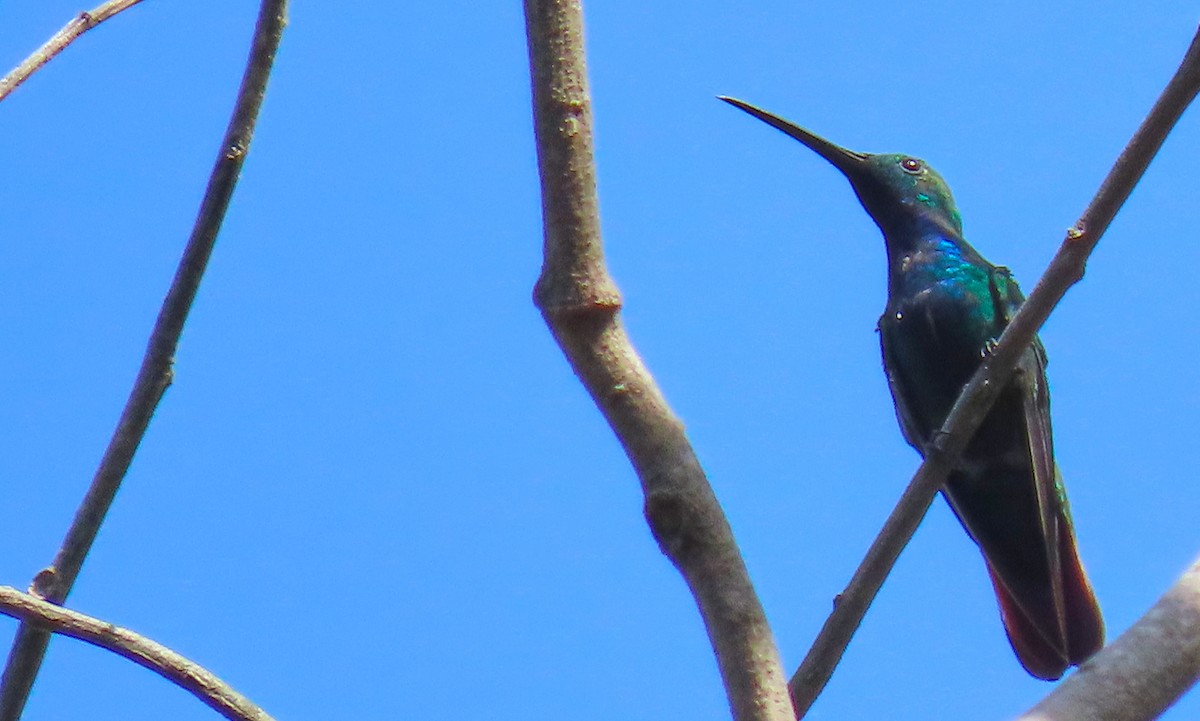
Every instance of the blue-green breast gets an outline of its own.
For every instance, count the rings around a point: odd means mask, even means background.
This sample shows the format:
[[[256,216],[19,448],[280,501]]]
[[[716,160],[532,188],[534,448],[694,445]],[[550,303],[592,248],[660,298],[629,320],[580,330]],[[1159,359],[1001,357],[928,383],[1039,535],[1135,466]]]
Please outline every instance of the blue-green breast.
[[[888,303],[879,325],[885,365],[900,420],[908,442],[921,450],[934,430],[940,426],[962,387],[981,362],[988,343],[1000,335],[1009,310],[996,304],[1008,302],[993,292],[997,270],[961,240],[932,228],[908,244],[891,259]]]

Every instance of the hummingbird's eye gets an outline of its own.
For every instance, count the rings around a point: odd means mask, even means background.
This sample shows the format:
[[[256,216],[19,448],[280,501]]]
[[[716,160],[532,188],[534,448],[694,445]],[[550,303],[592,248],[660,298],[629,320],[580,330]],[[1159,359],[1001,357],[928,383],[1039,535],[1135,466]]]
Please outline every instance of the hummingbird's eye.
[[[923,163],[919,159],[907,157],[900,161],[901,167],[907,172],[915,174],[920,172],[923,168]]]

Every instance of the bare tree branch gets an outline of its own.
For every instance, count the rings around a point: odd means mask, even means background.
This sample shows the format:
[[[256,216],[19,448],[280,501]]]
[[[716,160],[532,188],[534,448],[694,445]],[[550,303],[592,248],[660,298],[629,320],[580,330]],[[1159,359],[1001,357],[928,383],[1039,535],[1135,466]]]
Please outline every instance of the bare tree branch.
[[[1200,679],[1200,559],[1197,559],[1168,592],[1134,625],[1086,663],[1018,721],[1145,721],[1156,718]]]
[[[929,455],[920,467],[889,516],[845,590],[836,597],[834,608],[800,666],[789,682],[789,690],[798,718],[802,718],[825,687],[851,639],[898,557],[919,525],[952,466],[943,455]]]
[[[29,591],[51,603],[61,604],[67,597],[158,404],[171,381],[173,359],[183,327],[205,269],[246,156],[286,18],[287,0],[263,0],[247,65],[233,113],[192,232],[150,338],[135,384],[91,485],[52,565],[37,574]],[[18,721],[49,642],[50,634],[23,622],[18,631],[0,682],[0,721]]]
[[[789,685],[798,717],[802,717],[826,684],[862,618],[904,545],[908,542],[956,458],[962,452],[1011,375],[1019,359],[1044,321],[1070,287],[1083,277],[1086,260],[1182,114],[1200,90],[1200,33],[1196,34],[1178,70],[1108,174],[1095,197],[1067,236],[1041,279],[1003,333],[991,355],[984,362],[961,393],[908,488],[864,559]]]
[[[212,673],[177,653],[134,632],[42,600],[11,587],[0,587],[0,613],[23,621],[42,630],[72,637],[111,651],[152,671],[190,692],[211,708],[232,721],[272,721],[271,717]]]
[[[88,12],[82,12],[8,74],[0,80],[0,101],[2,101],[15,89],[76,39],[102,22],[123,11],[141,2],[143,0],[110,0]]]
[[[736,720],[792,719],[778,653],[768,625],[727,522],[683,430],[627,336],[618,317],[622,298],[605,268],[595,187],[591,108],[587,85],[581,8],[578,0],[526,0],[525,6],[544,220],[544,265],[534,293],[535,303],[577,374],[619,438],[640,479],[645,497],[645,516],[660,547],[682,573],[696,599],[709,634]]]

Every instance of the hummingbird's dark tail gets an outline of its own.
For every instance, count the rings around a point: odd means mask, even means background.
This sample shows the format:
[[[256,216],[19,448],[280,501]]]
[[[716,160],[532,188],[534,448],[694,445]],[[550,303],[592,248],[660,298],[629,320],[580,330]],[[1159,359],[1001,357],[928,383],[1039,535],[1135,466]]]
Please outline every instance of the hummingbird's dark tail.
[[[1077,553],[1072,529],[1068,523],[1059,523],[1059,552],[1061,565],[1064,617],[1061,624],[1054,613],[1032,615],[1023,610],[990,563],[988,568],[996,593],[1004,626],[1011,645],[1023,667],[1033,676],[1046,680],[1058,680],[1068,667],[1081,664],[1104,645],[1104,625],[1098,604]],[[1060,628],[1065,629],[1066,639],[1061,638]]]

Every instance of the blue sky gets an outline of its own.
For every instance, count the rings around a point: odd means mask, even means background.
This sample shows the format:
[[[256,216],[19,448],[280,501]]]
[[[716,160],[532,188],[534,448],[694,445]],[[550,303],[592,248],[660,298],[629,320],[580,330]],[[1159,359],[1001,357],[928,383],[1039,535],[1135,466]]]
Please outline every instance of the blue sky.
[[[207,666],[281,719],[508,718],[648,719],[728,717],[723,693],[693,600],[643,524],[639,486],[619,447],[549,337],[529,298],[540,264],[540,220],[521,6],[511,3],[296,3],[246,169],[177,356],[176,375],[68,605],[146,634]],[[634,340],[684,422],[729,517],[791,672],[918,462],[896,428],[873,327],[884,302],[883,243],[844,179],[797,143],[713,99],[725,93],[759,104],[855,150],[916,153],[934,165],[954,188],[969,240],[990,260],[1010,266],[1028,291],[1183,54],[1199,19],[1193,2],[1156,2],[1153,13],[1118,2],[921,3],[612,3],[586,6],[606,249]],[[0,583],[23,586],[53,555],[113,428],[188,232],[233,101],[257,8],[253,2],[145,3],[87,35],[0,106],[5,212],[0,213],[0,428]],[[1081,548],[1113,637],[1138,618],[1196,555],[1200,497],[1189,465],[1200,386],[1188,359],[1197,357],[1195,205],[1200,118],[1188,112],[1041,337],[1049,352],[1057,454],[1073,503]],[[940,500],[899,562],[811,718],[1000,719],[1014,715],[1053,688],[1024,674],[1007,645],[978,553]],[[212,713],[179,689],[111,654],[62,638],[53,644],[26,719],[213,719]],[[11,0],[0,5],[0,65],[10,68],[80,9],[78,2]],[[1165,718],[1196,718],[1200,699],[1191,695]],[[0,620],[0,645],[6,648],[16,624]]]

